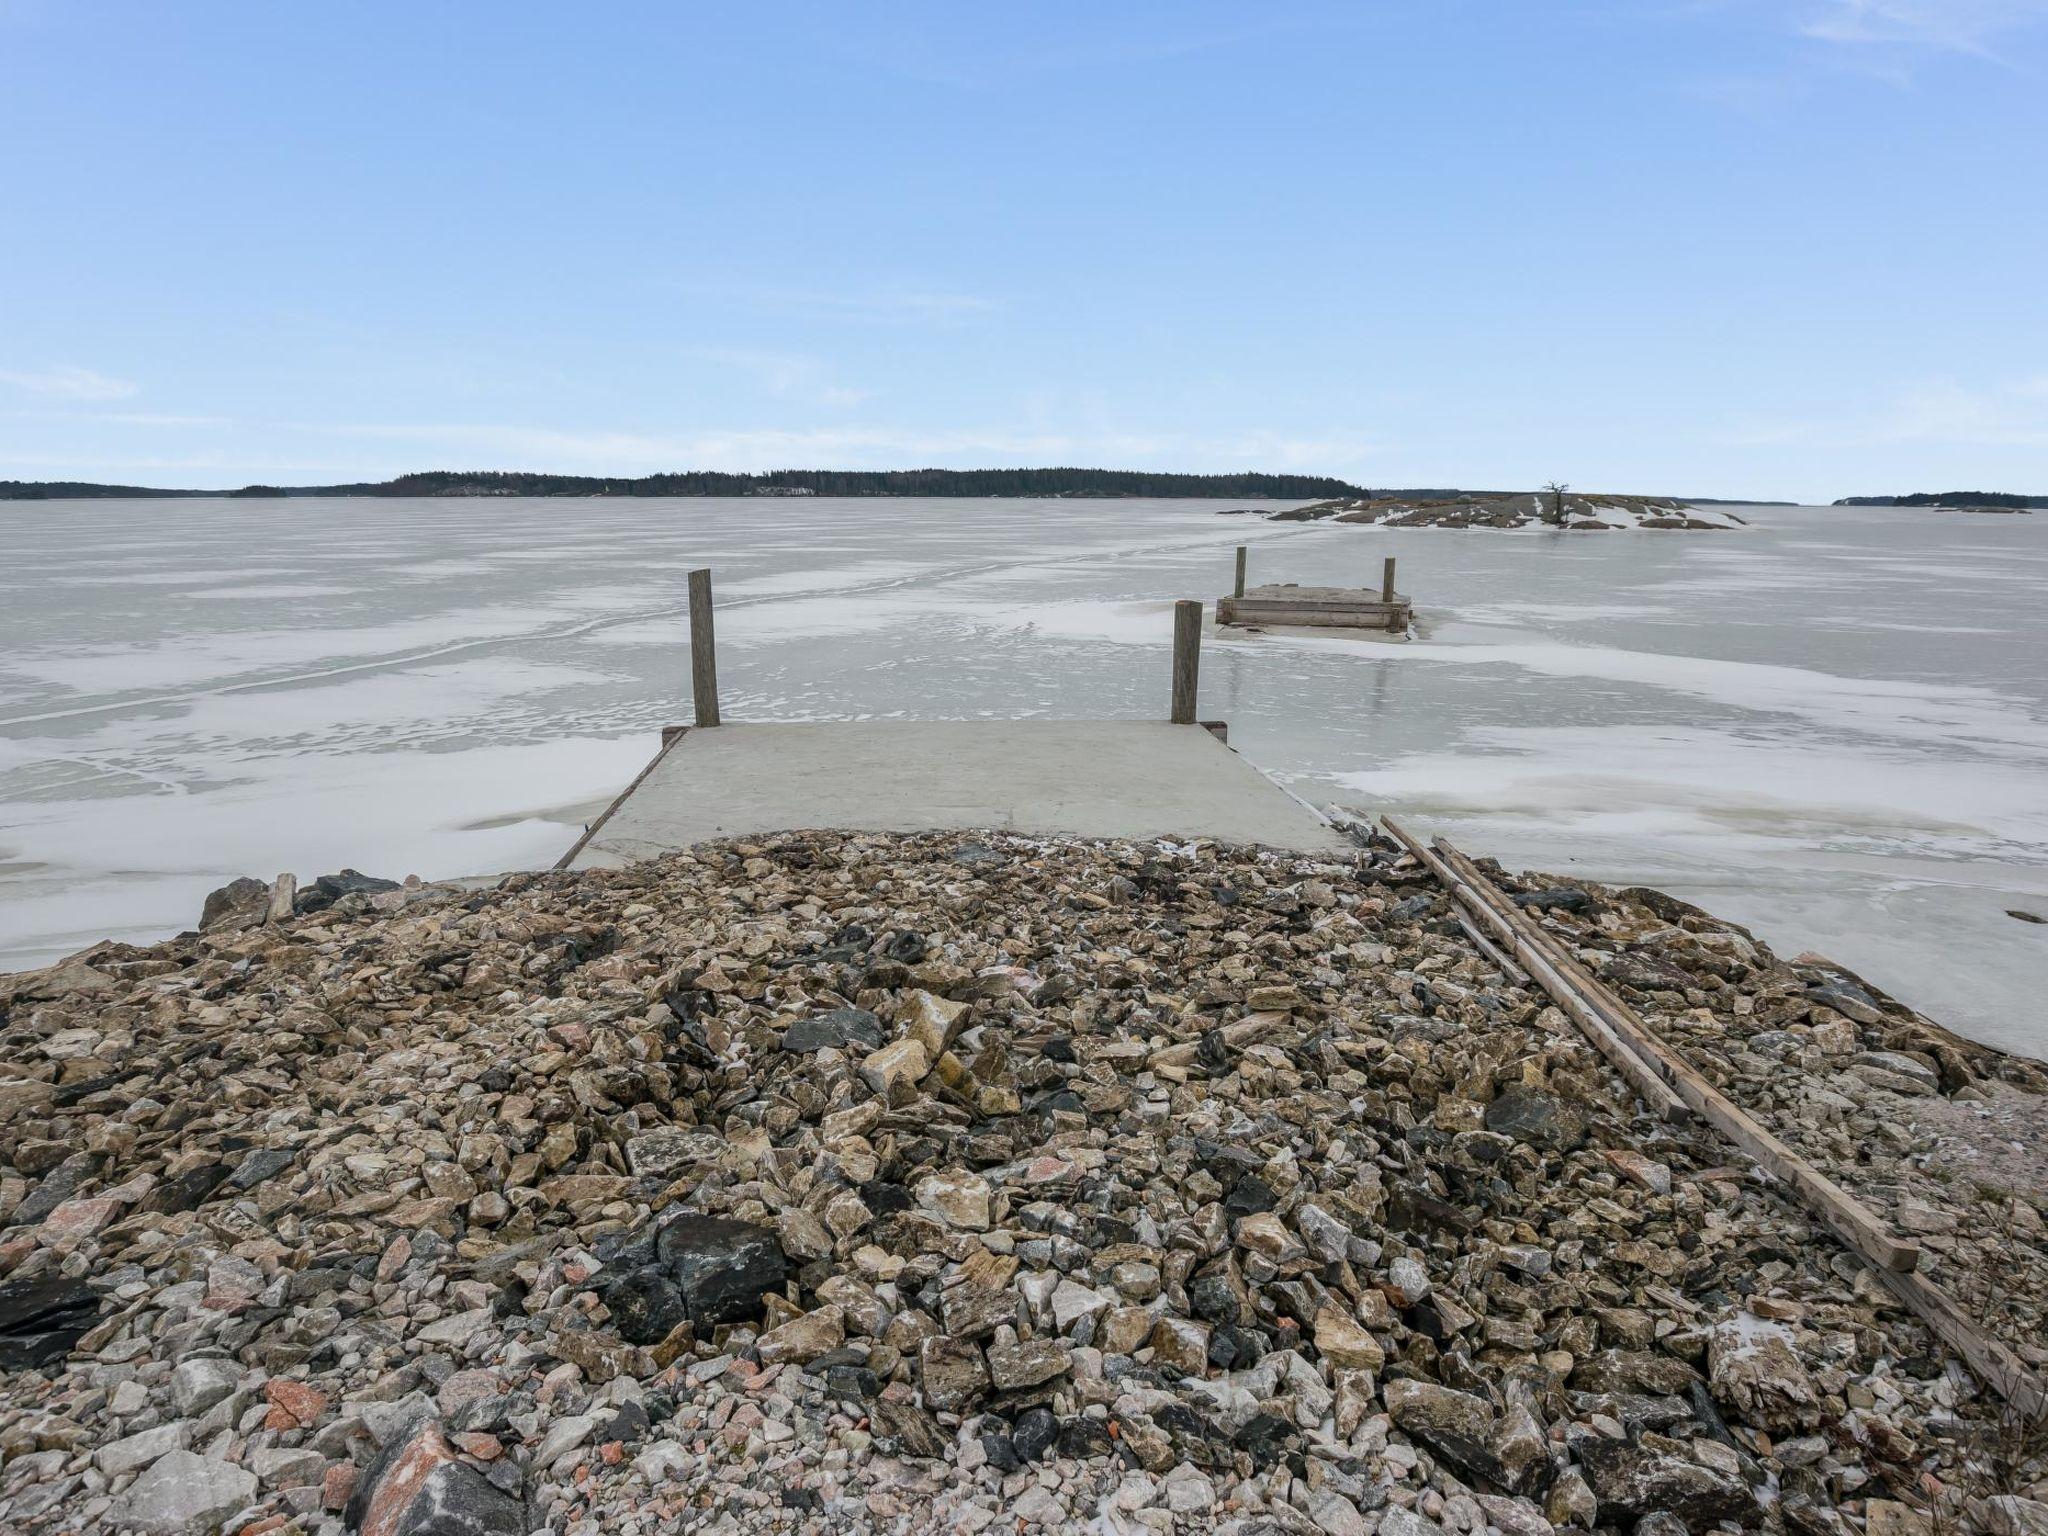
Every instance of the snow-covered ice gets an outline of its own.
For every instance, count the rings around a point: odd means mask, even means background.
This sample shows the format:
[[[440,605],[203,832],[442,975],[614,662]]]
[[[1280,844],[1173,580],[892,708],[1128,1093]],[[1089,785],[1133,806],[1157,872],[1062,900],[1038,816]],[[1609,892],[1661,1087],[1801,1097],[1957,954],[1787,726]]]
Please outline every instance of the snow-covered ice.
[[[1217,502],[495,500],[69,503],[0,506],[10,560],[0,567],[0,968],[36,963],[104,936],[146,940],[190,924],[206,889],[233,875],[336,869],[431,877],[548,864],[652,752],[660,725],[689,719],[685,572],[714,568],[725,715],[753,719],[1159,715],[1166,709],[1171,601],[1228,591],[1235,543],[1250,544],[1252,580],[1377,585],[1380,559],[1395,554],[1421,620],[1410,645],[1211,632],[1203,658],[1202,715],[1230,721],[1232,743],[1310,800],[1394,811],[1503,861],[1661,887],[1757,928],[1780,950],[1822,949],[1957,1029],[2042,1053],[2048,1036],[2035,1001],[2048,970],[2048,929],[2013,922],[2006,907],[2048,912],[2048,680],[2039,664],[2048,518],[1968,519],[1906,509],[1738,509],[1751,525],[1735,532],[1623,537],[1288,524],[1217,516]]]

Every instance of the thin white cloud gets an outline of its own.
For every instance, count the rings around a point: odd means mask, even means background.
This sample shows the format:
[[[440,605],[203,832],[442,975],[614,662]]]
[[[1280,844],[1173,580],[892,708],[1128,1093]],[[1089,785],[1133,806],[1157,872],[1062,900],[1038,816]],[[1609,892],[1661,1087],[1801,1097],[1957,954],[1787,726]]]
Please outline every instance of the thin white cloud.
[[[1902,391],[1878,427],[1878,435],[1885,440],[1943,442],[1989,446],[2048,446],[2048,373],[1988,388],[1972,388],[1952,380],[1935,381]]]
[[[38,371],[0,370],[0,383],[33,394],[54,398],[77,400],[111,400],[127,398],[139,392],[136,383],[75,366],[58,366]]]
[[[836,314],[844,317],[874,320],[939,321],[992,312],[1001,307],[996,301],[975,295],[951,292],[911,292],[896,292],[840,294],[813,292],[782,293],[775,298],[787,307]]]
[[[823,320],[901,326],[948,326],[1004,309],[1002,301],[972,293],[934,289],[857,289],[841,291],[740,285],[736,286],[683,284],[686,291],[764,310]]]
[[[1968,385],[1953,379],[1928,380],[1899,388],[1873,410],[1855,416],[1746,422],[1724,435],[1724,441],[1743,446],[1815,445],[1866,448],[1900,445],[1937,445],[1982,449],[2048,446],[2048,373],[1985,385]]]
[[[173,428],[220,427],[235,425],[234,419],[222,416],[130,411],[86,411],[43,408],[10,410],[0,414],[9,419]]]
[[[1826,0],[1799,25],[1800,34],[1822,42],[1860,48],[1895,47],[1996,57],[1994,43],[2001,36],[2048,21],[2048,0]]]
[[[799,399],[830,406],[848,406],[868,398],[869,392],[834,384],[827,377],[823,363],[809,357],[756,349],[710,347],[693,349],[692,357],[742,373],[771,395],[788,399]]]

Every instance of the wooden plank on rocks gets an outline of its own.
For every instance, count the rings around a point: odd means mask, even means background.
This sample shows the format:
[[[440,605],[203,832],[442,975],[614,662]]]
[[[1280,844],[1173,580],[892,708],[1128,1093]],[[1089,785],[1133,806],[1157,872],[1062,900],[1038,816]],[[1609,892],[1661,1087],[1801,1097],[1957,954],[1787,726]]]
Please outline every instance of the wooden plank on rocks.
[[[1676,1055],[1626,1003],[1587,971],[1558,939],[1540,929],[1505,897],[1472,861],[1439,836],[1429,851],[1387,818],[1381,818],[1388,831],[1415,854],[1469,906],[1474,899],[1485,907],[1497,932],[1504,924],[1547,958],[1549,975],[1533,973],[1549,992],[1552,979],[1562,981],[1611,1024],[1614,1039],[1623,1040],[1679,1092],[1686,1103],[1780,1179],[1796,1188],[1824,1223],[1872,1262],[1876,1276],[1997,1392],[2025,1416],[2048,1414],[2048,1386],[2007,1346],[1980,1327],[1939,1284],[1914,1270],[1920,1250],[1884,1227],[1874,1214],[1813,1168]]]
[[[1880,1268],[1876,1272],[1882,1281],[2011,1405],[2025,1415],[2033,1418],[2048,1413],[2048,1386],[2007,1346],[1978,1327],[1947,1292],[1923,1275],[1895,1273]]]
[[[1381,817],[1381,825],[1428,869],[1485,926],[1490,927],[1516,960],[1559,1005],[1659,1117],[1671,1121],[1687,1121],[1691,1113],[1677,1094],[1627,1046],[1605,1019],[1584,1000],[1557,971],[1544,952],[1497,912],[1438,856],[1390,818]]]
[[[1590,1010],[1596,1012],[1631,1052],[1695,1113],[1736,1144],[1774,1176],[1796,1189],[1809,1208],[1846,1242],[1883,1270],[1902,1272],[1913,1270],[1921,1253],[1917,1245],[1895,1233],[1870,1210],[1813,1166],[1721,1091],[1668,1044],[1617,995],[1595,981],[1521,910],[1506,900],[1465,856],[1438,838],[1436,851],[1459,883],[1481,883],[1496,903],[1488,908],[1529,943],[1530,951],[1544,956],[1546,968]]]

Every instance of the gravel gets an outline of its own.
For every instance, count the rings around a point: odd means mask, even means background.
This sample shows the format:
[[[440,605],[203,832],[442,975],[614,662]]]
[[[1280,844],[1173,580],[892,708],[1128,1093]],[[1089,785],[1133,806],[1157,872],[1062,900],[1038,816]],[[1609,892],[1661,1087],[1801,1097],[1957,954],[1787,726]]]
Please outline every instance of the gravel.
[[[106,944],[0,987],[0,1530],[375,1533],[1036,1530],[1435,1533],[1742,1528],[1831,1532],[2048,1529],[2048,1485],[1987,1391],[1846,1251],[1724,1143],[1652,1121],[1545,997],[1501,974],[1460,932],[1447,898],[1387,845],[1335,860],[1193,845],[805,833],[710,846],[620,871],[512,876],[482,891],[354,878],[278,924],[248,894],[223,896],[206,931],[147,948]],[[1653,893],[1502,875],[1502,883],[1733,1096],[1926,1245],[1930,1270],[2037,1363],[2048,1284],[2039,1182],[1973,1183],[1956,1121],[1995,1104],[2001,1138],[2041,1141],[2039,1068],[1957,1040],[1818,956],[1781,960],[1751,935]]]

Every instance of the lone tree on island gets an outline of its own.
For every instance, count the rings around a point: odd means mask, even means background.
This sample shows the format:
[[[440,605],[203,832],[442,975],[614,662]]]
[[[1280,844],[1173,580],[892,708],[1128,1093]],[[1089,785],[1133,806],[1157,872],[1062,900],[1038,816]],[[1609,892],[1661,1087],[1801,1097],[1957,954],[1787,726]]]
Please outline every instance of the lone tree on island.
[[[1562,526],[1565,516],[1564,503],[1569,487],[1567,483],[1554,481],[1545,484],[1542,489],[1551,496],[1551,506],[1545,517],[1545,521]]]

